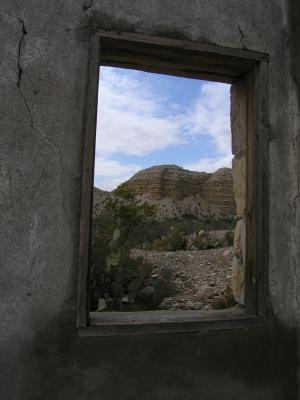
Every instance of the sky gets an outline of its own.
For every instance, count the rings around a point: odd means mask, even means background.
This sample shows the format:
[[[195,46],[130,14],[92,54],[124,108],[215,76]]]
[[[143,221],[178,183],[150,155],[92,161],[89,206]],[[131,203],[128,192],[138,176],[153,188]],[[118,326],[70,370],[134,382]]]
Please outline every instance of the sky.
[[[156,165],[167,164],[174,164],[190,170],[212,172],[222,167],[231,167],[230,92],[230,85],[226,84],[149,73],[133,70],[108,67],[101,67],[100,74],[98,101],[95,168],[94,185],[101,189],[110,191],[129,178],[141,169]]]

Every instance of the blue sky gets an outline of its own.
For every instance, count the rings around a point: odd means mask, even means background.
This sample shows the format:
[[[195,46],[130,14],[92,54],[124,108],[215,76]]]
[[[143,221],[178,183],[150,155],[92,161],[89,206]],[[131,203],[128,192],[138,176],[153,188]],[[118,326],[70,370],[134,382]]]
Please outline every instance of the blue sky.
[[[138,71],[107,67],[101,67],[99,89],[97,123],[95,170],[94,186],[107,190],[112,190],[139,170],[150,166],[164,164],[175,164],[191,170],[212,172],[221,167],[231,166],[230,95],[230,85],[149,73]]]

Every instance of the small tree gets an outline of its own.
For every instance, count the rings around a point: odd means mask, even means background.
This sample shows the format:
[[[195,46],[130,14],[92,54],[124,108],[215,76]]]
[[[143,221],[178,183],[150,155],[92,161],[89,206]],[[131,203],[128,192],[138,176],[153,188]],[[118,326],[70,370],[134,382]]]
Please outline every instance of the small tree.
[[[91,257],[92,271],[92,306],[96,306],[99,297],[104,297],[107,301],[111,298],[113,303],[112,306],[115,310],[120,308],[120,301],[124,294],[128,294],[130,288],[129,285],[135,279],[139,279],[138,274],[139,274],[138,261],[134,261],[130,259],[129,254],[130,249],[136,244],[133,239],[136,230],[149,218],[154,215],[155,207],[146,202],[141,201],[136,199],[134,192],[123,185],[120,185],[106,202],[102,213],[98,215],[94,215],[93,222],[93,236]]]

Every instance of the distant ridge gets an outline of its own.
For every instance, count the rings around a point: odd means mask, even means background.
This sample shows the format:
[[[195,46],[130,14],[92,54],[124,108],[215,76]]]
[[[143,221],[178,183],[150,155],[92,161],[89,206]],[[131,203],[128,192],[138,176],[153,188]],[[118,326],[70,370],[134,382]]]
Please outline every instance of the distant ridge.
[[[139,198],[144,199],[157,206],[158,214],[159,219],[169,218],[189,215],[193,217],[216,217],[221,218],[235,215],[236,209],[233,190],[232,171],[230,168],[222,168],[213,173],[191,171],[175,165],[160,165],[144,169],[138,172],[122,185],[133,190]],[[106,192],[96,188],[94,190],[94,206],[96,210],[100,211],[104,202],[114,192]]]

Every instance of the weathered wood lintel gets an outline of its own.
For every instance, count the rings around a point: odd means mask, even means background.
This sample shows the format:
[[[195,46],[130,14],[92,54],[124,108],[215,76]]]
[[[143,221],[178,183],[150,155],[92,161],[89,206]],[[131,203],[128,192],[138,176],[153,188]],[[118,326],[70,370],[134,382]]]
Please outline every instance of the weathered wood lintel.
[[[258,63],[268,58],[267,54],[232,48],[225,48],[220,46],[183,40],[178,40],[140,34],[116,32],[97,31],[101,42],[101,65],[135,69],[154,73],[158,73],[197,79],[202,79],[227,83],[231,83],[237,80],[239,77],[248,72]]]
[[[229,48],[212,44],[185,40],[173,39],[164,37],[149,35],[138,33],[121,32],[113,31],[98,30],[97,33],[101,38],[106,38],[130,41],[135,43],[139,43],[163,46],[170,48],[180,48],[186,50],[196,51],[209,54],[214,54],[218,56],[225,56],[255,61],[268,61],[269,55],[265,53],[249,50],[234,48]]]

